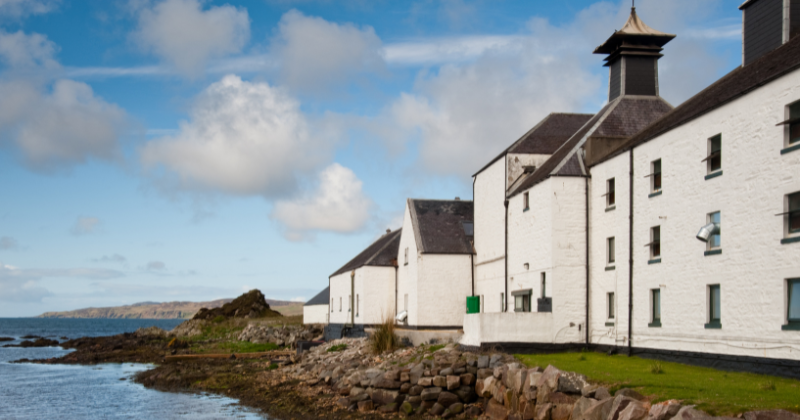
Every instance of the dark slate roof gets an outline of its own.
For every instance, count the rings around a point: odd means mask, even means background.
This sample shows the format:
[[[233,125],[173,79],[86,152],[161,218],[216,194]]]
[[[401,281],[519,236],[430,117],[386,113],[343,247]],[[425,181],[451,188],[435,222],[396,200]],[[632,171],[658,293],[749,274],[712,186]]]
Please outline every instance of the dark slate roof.
[[[579,130],[540,167],[534,172],[521,179],[509,190],[508,197],[512,197],[552,176],[581,176],[586,174],[582,164],[582,158],[577,154],[579,146],[583,145],[588,137],[600,137],[625,138],[629,137],[672,109],[670,105],[660,97],[638,96],[626,95],[617,98],[609,103],[594,116]]]
[[[525,134],[486,165],[478,171],[475,175],[480,173],[502,157],[509,153],[530,154],[552,154],[582,126],[593,116],[589,114],[559,113],[551,113]]]
[[[310,300],[303,305],[305,306],[324,305],[328,305],[330,299],[329,295],[330,287],[328,286]]]
[[[473,222],[473,202],[457,200],[433,200],[407,199],[418,250],[423,253],[444,254],[473,254],[472,236],[466,236],[462,222]]]
[[[382,236],[354,258],[330,276],[332,277],[365,266],[394,266],[398,253],[400,238],[402,229],[398,229],[390,233],[385,234]]]
[[[689,122],[754,90],[790,72],[800,68],[800,37],[795,37],[780,47],[745,66],[739,67],[723,77],[635,135],[603,159],[598,160],[596,164],[609,159],[636,146],[646,142],[666,132]]]

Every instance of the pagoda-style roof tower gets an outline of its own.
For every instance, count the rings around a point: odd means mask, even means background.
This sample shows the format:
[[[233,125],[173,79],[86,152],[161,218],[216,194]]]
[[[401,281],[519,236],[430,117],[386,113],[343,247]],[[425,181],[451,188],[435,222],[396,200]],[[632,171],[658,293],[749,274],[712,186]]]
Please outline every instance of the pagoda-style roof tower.
[[[609,102],[622,95],[658,96],[658,68],[657,61],[662,55],[663,46],[677,36],[655,30],[644,23],[638,16],[634,7],[632,7],[630,16],[622,29],[615,31],[607,41],[595,49],[594,54],[607,54],[605,66],[610,67],[609,94]]]

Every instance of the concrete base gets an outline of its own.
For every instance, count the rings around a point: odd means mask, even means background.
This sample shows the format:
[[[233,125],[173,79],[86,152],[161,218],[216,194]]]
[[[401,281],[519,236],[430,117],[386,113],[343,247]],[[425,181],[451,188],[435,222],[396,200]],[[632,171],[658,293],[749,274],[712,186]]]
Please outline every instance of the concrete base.
[[[458,329],[444,330],[405,329],[399,329],[398,327],[395,331],[399,338],[404,341],[406,340],[414,346],[418,346],[422,344],[438,344],[459,343],[464,333],[463,330]],[[367,327],[367,333],[371,333],[371,329]]]

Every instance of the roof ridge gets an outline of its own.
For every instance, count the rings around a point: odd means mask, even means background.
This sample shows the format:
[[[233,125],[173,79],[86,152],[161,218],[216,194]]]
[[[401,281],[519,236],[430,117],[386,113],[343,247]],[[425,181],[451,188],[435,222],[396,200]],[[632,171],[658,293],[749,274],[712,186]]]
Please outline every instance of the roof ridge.
[[[394,238],[389,238],[383,246],[376,251],[362,266],[367,266],[371,262],[389,246],[394,240]],[[386,236],[393,235],[397,236],[400,231],[401,233],[402,229],[401,227],[395,231],[389,233],[379,238],[379,240]]]

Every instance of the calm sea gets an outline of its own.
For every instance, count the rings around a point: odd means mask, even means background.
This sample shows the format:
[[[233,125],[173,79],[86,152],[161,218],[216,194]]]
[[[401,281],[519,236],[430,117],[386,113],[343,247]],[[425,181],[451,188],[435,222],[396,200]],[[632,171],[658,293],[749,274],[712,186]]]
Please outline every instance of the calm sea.
[[[130,380],[136,372],[148,369],[148,364],[104,364],[92,366],[13,364],[7,362],[23,358],[35,359],[61,356],[70,352],[59,347],[41,348],[0,348],[0,419],[201,419],[269,419],[264,414],[238,406],[236,400],[219,396],[202,394],[166,393],[148,389]],[[0,318],[0,336],[17,338],[11,342],[0,342],[0,345],[20,343],[19,337],[30,334],[63,341],[62,337],[103,336],[135,331],[139,327],[157,326],[169,330],[182,320],[147,320]]]

